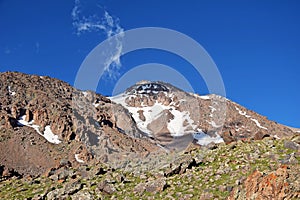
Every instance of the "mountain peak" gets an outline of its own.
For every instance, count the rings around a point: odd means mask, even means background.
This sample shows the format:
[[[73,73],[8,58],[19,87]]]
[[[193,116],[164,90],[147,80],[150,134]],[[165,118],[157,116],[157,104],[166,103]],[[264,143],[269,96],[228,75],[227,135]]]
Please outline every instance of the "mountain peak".
[[[164,83],[160,82],[152,82],[148,81],[148,82],[143,81],[142,83],[140,82],[129,88],[126,92],[128,94],[145,94],[152,95],[157,94],[160,92],[169,92],[169,90],[167,86]]]

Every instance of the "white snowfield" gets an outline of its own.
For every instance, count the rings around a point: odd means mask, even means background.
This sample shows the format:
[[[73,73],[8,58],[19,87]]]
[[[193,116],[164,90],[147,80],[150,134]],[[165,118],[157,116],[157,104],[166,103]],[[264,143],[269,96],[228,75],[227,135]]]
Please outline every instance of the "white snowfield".
[[[49,142],[54,144],[58,144],[62,142],[59,140],[57,135],[53,134],[53,131],[52,133],[51,129],[50,125],[49,125],[45,127],[45,130],[42,134],[40,131],[40,126],[38,125],[33,124],[34,120],[33,120],[29,122],[25,121],[26,117],[26,115],[24,115],[20,117],[18,121],[18,124],[22,126],[27,126],[32,128],[36,130],[36,132],[42,136]]]
[[[79,154],[75,154],[75,158],[77,162],[81,163],[85,163],[83,162],[85,161],[79,158]]]
[[[195,130],[197,130],[197,126],[194,122],[190,117],[190,113],[186,111],[181,112],[175,108],[175,107],[172,103],[168,106],[163,105],[157,102],[152,106],[133,107],[129,106],[125,103],[125,98],[132,96],[127,94],[123,93],[122,94],[109,98],[114,102],[120,104],[127,108],[136,122],[139,129],[144,132],[151,136],[153,133],[148,129],[148,125],[154,120],[155,120],[165,113],[163,111],[167,110],[173,115],[173,119],[172,119],[167,122],[167,128],[172,136],[174,137],[189,133],[195,133]],[[215,137],[211,137],[203,132],[199,129],[197,134],[194,134],[194,138],[197,140],[200,145],[206,145],[212,142],[216,143],[220,143],[225,141],[217,133]],[[142,111],[145,118],[145,122],[141,120],[138,112],[140,112]],[[211,122],[212,127],[219,127],[215,122]]]

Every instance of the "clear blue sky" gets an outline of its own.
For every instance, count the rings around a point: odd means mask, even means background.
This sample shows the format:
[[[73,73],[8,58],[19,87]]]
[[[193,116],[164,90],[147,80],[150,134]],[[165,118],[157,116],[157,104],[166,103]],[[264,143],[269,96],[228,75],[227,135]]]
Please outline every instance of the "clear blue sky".
[[[300,127],[300,88],[300,1],[294,0],[279,1],[275,0],[230,1],[220,0],[192,0],[188,1],[180,0],[129,0],[125,1],[117,0],[109,0],[101,1],[93,0],[88,3],[89,8],[84,8],[86,13],[95,13],[101,17],[105,9],[116,21],[118,17],[120,26],[125,30],[148,26],[170,28],[181,32],[193,38],[205,48],[217,65],[224,81],[228,98],[275,121],[295,127]],[[77,71],[84,59],[91,50],[102,41],[106,39],[106,34],[100,30],[76,34],[76,29],[73,25],[74,19],[70,16],[76,2],[69,0],[31,0],[27,1],[19,0],[0,0],[0,71],[18,71],[26,73],[45,75],[61,79],[73,85]],[[155,62],[167,65],[179,70],[185,68],[183,74],[193,81],[191,68],[188,63],[170,53],[154,50],[146,50],[129,54],[121,57],[122,68],[119,70],[121,75],[135,66],[146,63]],[[99,87],[98,92],[107,95],[111,94],[114,84],[117,80],[107,80],[104,87]],[[208,92],[204,83],[195,84],[196,93],[204,94]]]

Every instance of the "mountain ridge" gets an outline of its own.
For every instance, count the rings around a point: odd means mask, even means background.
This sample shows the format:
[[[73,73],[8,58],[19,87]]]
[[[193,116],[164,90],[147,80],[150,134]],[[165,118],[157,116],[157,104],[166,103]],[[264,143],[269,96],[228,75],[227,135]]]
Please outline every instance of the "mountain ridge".
[[[91,91],[81,91],[62,81],[48,77],[12,72],[0,73],[0,181],[13,181],[14,177],[23,180],[25,176],[37,180],[45,176],[45,180],[63,180],[67,183],[73,177],[84,177],[86,173],[90,180],[100,175],[106,177],[106,171],[125,173],[143,174],[163,169],[162,175],[156,175],[163,182],[155,183],[159,191],[164,191],[166,186],[165,181],[179,174],[184,176],[191,169],[197,169],[209,161],[209,155],[224,148],[229,152],[237,146],[242,149],[248,147],[256,149],[255,145],[259,144],[273,151],[269,143],[274,143],[277,155],[282,146],[294,149],[284,163],[297,163],[299,144],[297,131],[272,121],[225,98],[214,95],[200,95],[187,93],[169,84],[160,82],[144,82],[134,85],[118,96],[109,98]],[[109,182],[99,186],[100,190],[110,193],[106,187],[111,187],[113,183]],[[135,187],[135,190],[140,191],[151,186],[146,183]],[[281,158],[275,156],[275,161],[282,164]],[[48,191],[45,195],[50,199],[52,193]],[[256,160],[261,155],[250,155]],[[264,162],[269,156],[263,154]],[[243,188],[238,188],[234,191],[243,191]]]

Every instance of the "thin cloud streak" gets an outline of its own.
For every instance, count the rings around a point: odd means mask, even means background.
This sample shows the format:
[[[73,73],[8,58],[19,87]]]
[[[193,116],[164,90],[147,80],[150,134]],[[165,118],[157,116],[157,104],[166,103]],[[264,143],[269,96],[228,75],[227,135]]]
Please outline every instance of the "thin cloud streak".
[[[79,0],[75,0],[75,4],[71,14],[73,22],[73,26],[76,30],[76,34],[79,36],[87,32],[101,32],[105,34],[111,45],[107,52],[104,52],[107,54],[107,58],[104,63],[104,71],[110,79],[115,79],[119,74],[118,72],[122,65],[120,59],[122,52],[123,46],[122,42],[124,35],[124,29],[120,25],[120,20],[117,18],[111,16],[108,11],[104,10],[102,7],[95,5],[91,5],[96,7],[100,9],[98,9],[97,13],[89,13],[84,11],[84,6]],[[104,12],[103,16],[99,18],[99,13]],[[113,38],[111,37],[117,35]]]

